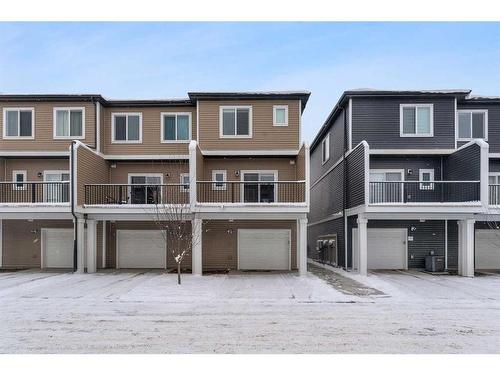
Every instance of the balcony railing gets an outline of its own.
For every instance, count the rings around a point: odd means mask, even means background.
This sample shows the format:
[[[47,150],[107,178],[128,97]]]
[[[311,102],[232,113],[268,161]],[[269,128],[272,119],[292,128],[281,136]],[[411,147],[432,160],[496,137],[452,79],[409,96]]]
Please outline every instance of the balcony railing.
[[[221,181],[217,182],[213,181],[197,181],[197,199],[199,203],[243,203],[276,204],[305,203],[305,181]]]
[[[181,204],[189,204],[189,184],[95,184],[89,184],[84,186],[85,200],[85,205],[124,205],[129,204],[134,205]]]
[[[0,203],[25,203],[29,204],[36,203],[68,203],[70,198],[70,193],[69,182],[65,181],[66,182],[0,182]]]
[[[399,203],[459,203],[480,201],[480,181],[392,181],[390,182],[369,182],[370,204]]]
[[[490,184],[489,187],[489,204],[492,205],[500,205],[500,185],[498,184]]]

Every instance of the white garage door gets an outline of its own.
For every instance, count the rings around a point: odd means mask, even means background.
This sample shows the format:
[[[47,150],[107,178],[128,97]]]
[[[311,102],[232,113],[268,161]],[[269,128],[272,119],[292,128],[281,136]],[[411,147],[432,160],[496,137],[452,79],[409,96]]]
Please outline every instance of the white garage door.
[[[385,229],[379,228],[368,228],[367,233],[368,238],[367,261],[368,269],[407,269],[406,235],[406,229],[396,228]],[[355,268],[357,268],[358,262],[358,253],[357,228],[353,228],[353,251]]]
[[[166,247],[164,238],[160,230],[117,230],[117,268],[166,268]]]
[[[500,230],[476,230],[475,239],[475,269],[500,269]]]
[[[73,243],[74,236],[73,229],[56,229],[42,228],[42,261],[41,268],[73,268],[73,261],[74,241]]]
[[[238,269],[247,270],[290,270],[290,230],[258,229],[238,229]]]

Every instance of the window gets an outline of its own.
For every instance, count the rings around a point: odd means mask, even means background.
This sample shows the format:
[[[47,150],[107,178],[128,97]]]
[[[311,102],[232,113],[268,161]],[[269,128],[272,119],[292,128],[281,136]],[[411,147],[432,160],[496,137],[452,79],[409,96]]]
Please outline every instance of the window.
[[[69,138],[73,139],[84,138],[84,108],[54,108],[54,116],[53,114],[54,122],[54,138]]]
[[[328,133],[322,142],[322,164],[324,164],[329,160],[330,156],[330,133]]]
[[[162,113],[162,132],[161,134],[163,143],[184,142],[188,142],[191,138],[191,113]]]
[[[273,106],[273,126],[288,126],[288,106],[286,105],[277,105]]]
[[[251,138],[252,134],[252,106],[242,106],[232,107],[220,106],[220,137],[225,138]]]
[[[500,205],[500,173],[497,172],[489,175],[488,184],[489,182],[489,204],[492,205]]]
[[[213,191],[214,190],[226,190],[227,188],[225,181],[226,183],[226,178],[227,174],[226,170],[213,170],[212,173],[212,181],[216,181],[215,182],[212,186]]]
[[[34,139],[34,132],[33,128],[34,108],[4,108],[3,115],[3,138],[24,139]]]
[[[390,169],[386,170],[380,169],[371,169],[369,178],[370,194],[370,203],[396,203],[403,202],[404,184],[403,185],[404,177],[404,170],[396,169]]]
[[[51,182],[54,184],[45,184],[44,189],[44,202],[58,203],[69,202],[69,184],[67,183],[63,184],[63,182],[68,182],[70,179],[70,175],[69,171],[52,170],[50,171],[44,171],[44,182]]]
[[[277,181],[278,171],[244,171],[241,178],[244,183],[242,194],[242,201],[246,203],[272,203],[276,201],[276,194],[277,190],[274,182]]]
[[[433,104],[402,104],[400,107],[400,137],[433,137]]]
[[[467,141],[474,139],[487,139],[487,110],[459,110],[458,113],[458,140],[462,140]]]
[[[142,143],[142,113],[113,113],[112,116],[113,121],[112,132],[112,143]]]
[[[128,176],[130,185],[129,190],[130,204],[157,204],[161,203],[161,200],[163,176],[162,174],[129,174]]]
[[[420,169],[419,172],[419,179],[421,182],[419,185],[420,190],[434,190],[434,184],[432,183],[422,183],[422,181],[434,181],[434,169]]]
[[[27,171],[25,170],[15,170],[13,171],[12,172],[12,178],[13,182],[18,182],[18,184],[15,184],[13,187],[14,190],[25,190],[26,187],[24,183],[27,181]]]
[[[183,173],[181,174],[180,175],[180,183],[183,184],[181,187],[180,191],[183,192],[189,192],[190,188],[190,178],[189,173]]]

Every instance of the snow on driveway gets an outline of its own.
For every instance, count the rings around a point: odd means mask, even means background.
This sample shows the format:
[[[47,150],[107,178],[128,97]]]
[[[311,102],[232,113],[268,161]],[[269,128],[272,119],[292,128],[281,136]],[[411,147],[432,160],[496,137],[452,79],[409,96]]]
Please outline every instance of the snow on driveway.
[[[176,285],[176,275],[157,272],[108,272],[81,275],[55,272],[25,271],[0,274],[0,352],[5,353],[404,353],[485,353],[500,352],[500,279],[499,275],[468,279],[453,277],[435,278],[431,275],[390,273],[373,274],[364,281],[372,287],[383,291],[386,295],[354,296],[343,293],[311,273],[304,279],[293,273],[262,273],[256,274],[195,276],[183,275],[183,286]]]

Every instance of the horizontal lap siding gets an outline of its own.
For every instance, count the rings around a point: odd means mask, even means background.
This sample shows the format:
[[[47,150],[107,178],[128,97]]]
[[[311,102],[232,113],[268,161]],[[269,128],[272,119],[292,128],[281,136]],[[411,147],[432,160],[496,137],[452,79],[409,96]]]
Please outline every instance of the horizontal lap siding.
[[[419,169],[434,169],[434,180],[441,180],[441,157],[423,156],[372,156],[370,158],[370,170],[377,169],[404,169],[404,181],[419,181]],[[411,169],[411,175],[409,172]]]
[[[309,225],[308,230],[308,257],[315,260],[319,260],[319,254],[316,248],[316,242],[320,236],[330,235],[337,234],[338,258],[338,264],[341,266],[345,266],[344,245],[344,218],[340,216],[340,218],[326,222],[317,224]]]
[[[252,157],[230,157],[220,158],[204,157],[204,178],[207,182],[212,180],[212,170],[227,170],[227,181],[241,181],[241,175],[236,177],[235,173],[240,171],[251,170],[274,170],[278,171],[278,180],[285,181],[296,181],[296,167],[295,158],[283,157],[268,158]]]
[[[496,104],[469,103],[464,104],[459,103],[458,110],[465,109],[469,109],[488,110],[488,133],[489,153],[500,153],[500,105]],[[467,142],[459,142],[458,145],[459,146]]]
[[[330,215],[337,214],[343,210],[343,168],[342,164],[339,164],[327,175],[311,188],[310,199],[310,205],[309,222],[315,222],[321,220]]]
[[[30,103],[26,102],[0,102],[0,149],[14,151],[69,151],[71,140],[54,139],[53,134],[53,109],[56,107],[85,107],[85,139],[80,140],[91,147],[95,147],[95,104],[87,102],[34,102]],[[20,107],[34,108],[35,113],[34,118],[35,139],[29,140],[23,140],[3,139],[3,128],[4,124],[3,113],[3,109],[10,107],[22,108]]]
[[[107,244],[107,249],[106,258],[107,268],[116,268],[117,251],[116,244],[117,230],[161,230],[161,227],[153,222],[149,221],[117,221],[108,223]],[[173,246],[175,240],[171,238],[170,239],[167,233],[167,269],[174,269],[177,267],[174,259],[174,253],[178,254]],[[189,253],[183,260],[181,264],[182,269],[191,269],[191,254]],[[187,231],[191,232],[191,223],[188,222],[184,224]],[[189,234],[186,239],[187,243],[191,240],[191,236]],[[184,249],[186,245],[182,245],[182,249]]]
[[[455,148],[455,98],[423,98],[385,97],[357,98],[352,99],[353,112],[352,117],[352,128],[353,146],[364,140],[368,142],[371,149],[394,149],[423,148],[427,149],[434,148]],[[417,103],[434,104],[434,137],[400,137],[400,104],[410,104]]]
[[[85,202],[85,184],[104,184],[109,183],[109,163],[101,157],[88,149],[84,147],[78,147],[76,151],[77,161],[76,181],[77,185],[77,205],[83,205]]]
[[[24,220],[2,220],[3,229],[2,236],[2,262],[3,268],[25,268],[32,267],[37,268],[41,267],[41,228],[73,228],[73,222],[70,220],[36,220],[32,221]]]
[[[104,117],[104,139],[103,137],[104,147],[102,152],[106,154],[117,155],[188,155],[188,151],[189,143],[161,143],[161,112],[190,112],[192,125],[192,139],[196,139],[196,107],[178,107],[174,108],[170,107],[159,108],[137,107],[130,108],[106,107]],[[119,143],[112,143],[112,113],[123,113],[125,112],[142,113],[142,143]]]
[[[297,156],[296,161],[296,176],[297,180],[305,180],[306,176],[305,165],[306,151],[306,147],[302,146]]]
[[[180,184],[180,173],[189,173],[189,167],[188,163],[184,163],[165,161],[154,161],[146,162],[143,161],[139,162],[115,162],[116,168],[110,168],[110,181],[114,184],[129,184],[128,173],[138,174],[143,173],[158,173],[162,174],[164,184]]]
[[[12,181],[12,172],[15,170],[27,170],[27,181],[34,182],[43,182],[43,172],[47,170],[70,171],[70,167],[69,158],[49,159],[37,158],[39,159],[6,159],[5,161],[6,181]],[[42,177],[38,177],[38,173],[42,173]]]
[[[300,115],[300,107],[299,100],[235,100],[231,101],[199,101],[200,138],[199,142],[202,150],[266,150],[289,149],[298,150],[300,141],[299,121]],[[241,139],[227,138],[220,138],[219,125],[219,106],[240,106],[248,105],[252,106],[252,138]],[[273,126],[273,105],[288,105],[288,126]]]
[[[203,224],[202,254],[203,270],[233,270],[237,269],[237,229],[291,229],[291,261],[292,269],[296,269],[297,256],[296,245],[296,220],[236,220],[232,222],[225,220],[205,220]]]
[[[365,168],[369,168],[365,164],[365,146],[360,145],[346,157],[346,174],[347,178],[346,181],[347,185],[346,190],[347,190],[346,205],[348,209],[365,203]]]
[[[489,159],[489,172],[500,172],[500,159]]]
[[[480,179],[481,148],[476,143],[455,152],[444,159],[444,180],[476,181]]]
[[[458,222],[455,220],[448,220],[448,269],[454,269],[458,268]]]

